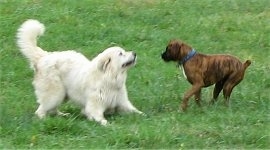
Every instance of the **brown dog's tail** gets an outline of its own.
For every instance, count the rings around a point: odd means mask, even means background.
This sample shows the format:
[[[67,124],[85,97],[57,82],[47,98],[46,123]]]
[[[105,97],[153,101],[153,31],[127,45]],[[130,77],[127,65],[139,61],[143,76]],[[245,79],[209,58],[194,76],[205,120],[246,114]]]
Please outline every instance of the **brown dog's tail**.
[[[245,64],[244,62],[243,64],[245,71],[246,69],[251,63],[251,61],[250,60],[246,60]]]

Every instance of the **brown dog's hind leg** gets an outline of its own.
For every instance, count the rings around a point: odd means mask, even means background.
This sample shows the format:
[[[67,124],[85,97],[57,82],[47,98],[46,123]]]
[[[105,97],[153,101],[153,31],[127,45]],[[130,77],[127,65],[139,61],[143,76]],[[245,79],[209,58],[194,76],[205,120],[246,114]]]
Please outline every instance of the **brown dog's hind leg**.
[[[223,88],[224,82],[224,80],[217,82],[215,85],[213,93],[213,98],[210,102],[210,104],[214,104],[217,100],[218,97],[220,93]]]
[[[230,96],[232,92],[233,88],[241,82],[243,78],[243,74],[242,72],[239,72],[235,73],[229,76],[229,77],[224,84],[223,89],[224,101],[226,106],[230,106]]]
[[[229,84],[224,85],[223,93],[224,97],[224,103],[228,108],[230,105],[230,101],[229,101],[231,93],[233,89],[233,85],[231,83],[227,83]]]
[[[188,105],[188,101],[190,97],[194,95],[196,93],[200,92],[200,91],[202,87],[201,85],[195,84],[197,85],[193,85],[191,89],[189,91],[188,90],[184,96],[183,101],[181,105],[181,107],[182,111],[186,111]]]

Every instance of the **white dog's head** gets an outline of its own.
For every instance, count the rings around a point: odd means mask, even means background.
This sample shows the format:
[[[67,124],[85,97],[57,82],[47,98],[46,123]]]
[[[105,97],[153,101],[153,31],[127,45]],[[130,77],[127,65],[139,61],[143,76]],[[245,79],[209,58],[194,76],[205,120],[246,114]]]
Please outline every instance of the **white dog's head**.
[[[116,72],[125,71],[132,66],[134,66],[136,62],[136,53],[132,51],[126,52],[123,48],[119,47],[111,47],[106,49],[100,54],[99,55],[98,68],[105,72],[108,70],[110,70],[110,72]]]

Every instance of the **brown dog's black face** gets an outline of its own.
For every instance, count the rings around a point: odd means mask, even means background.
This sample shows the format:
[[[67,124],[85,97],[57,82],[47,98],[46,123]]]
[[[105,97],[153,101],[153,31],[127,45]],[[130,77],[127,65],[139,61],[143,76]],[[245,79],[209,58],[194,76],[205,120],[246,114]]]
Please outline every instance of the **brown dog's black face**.
[[[165,52],[162,53],[161,56],[163,60],[167,62],[168,61],[178,61],[180,59],[181,43],[182,42],[176,41],[170,41],[167,47],[166,48]]]

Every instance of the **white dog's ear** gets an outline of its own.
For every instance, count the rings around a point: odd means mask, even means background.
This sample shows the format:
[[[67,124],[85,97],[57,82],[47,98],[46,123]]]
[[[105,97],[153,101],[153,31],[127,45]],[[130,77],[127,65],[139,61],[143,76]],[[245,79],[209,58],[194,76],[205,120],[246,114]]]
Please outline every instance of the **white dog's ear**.
[[[105,58],[104,58],[100,60],[98,64],[98,68],[102,71],[106,71],[111,61],[111,58],[107,58],[109,57]]]

